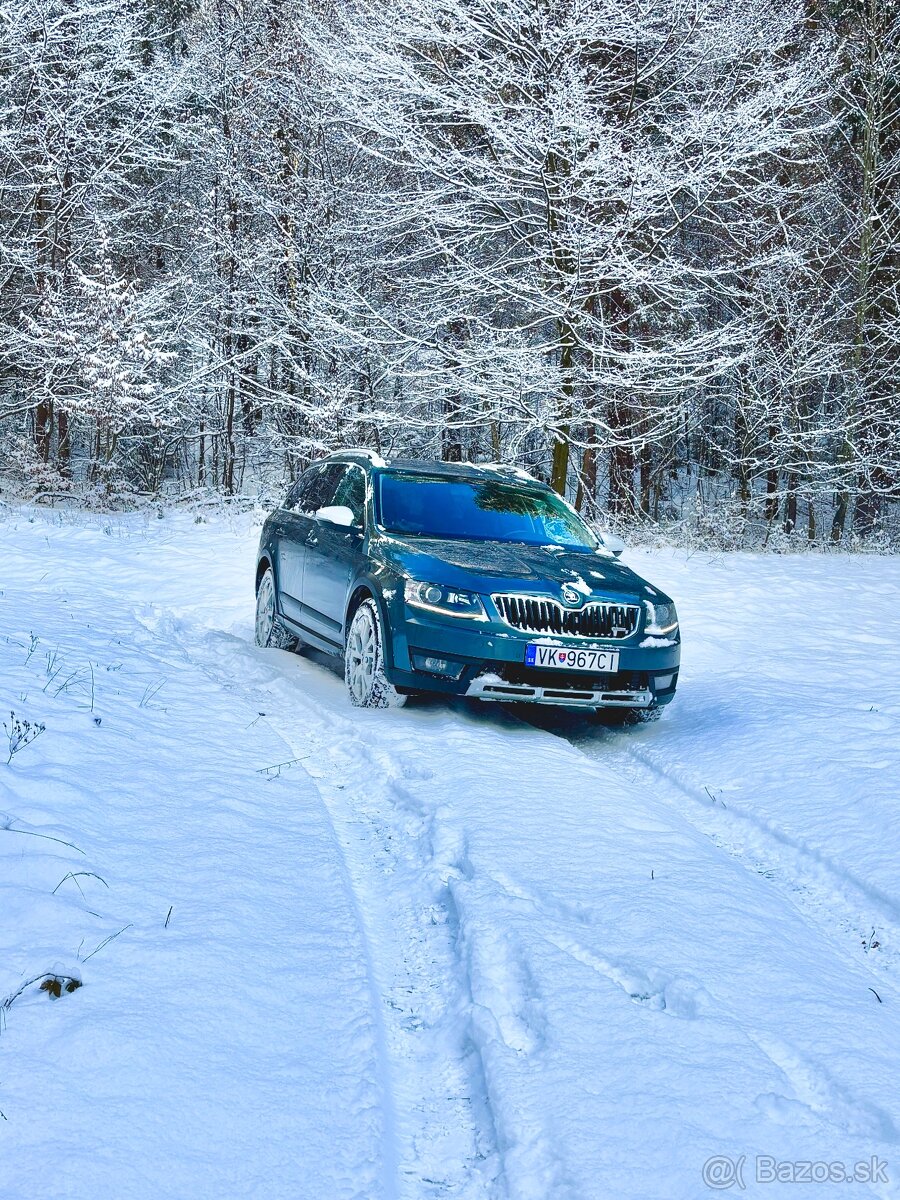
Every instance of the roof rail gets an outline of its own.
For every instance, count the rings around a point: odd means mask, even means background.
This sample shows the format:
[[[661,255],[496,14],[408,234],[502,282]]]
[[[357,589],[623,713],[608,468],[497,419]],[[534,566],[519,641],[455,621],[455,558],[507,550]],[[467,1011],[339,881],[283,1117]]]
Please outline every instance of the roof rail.
[[[387,466],[387,461],[380,455],[370,449],[353,447],[334,451],[327,455],[326,458],[343,457],[347,457],[362,458],[370,462],[373,466],[382,467]]]
[[[510,475],[516,478],[533,482],[541,482],[522,468],[509,464],[503,463],[489,462],[487,463],[471,463],[466,465],[474,467]]]

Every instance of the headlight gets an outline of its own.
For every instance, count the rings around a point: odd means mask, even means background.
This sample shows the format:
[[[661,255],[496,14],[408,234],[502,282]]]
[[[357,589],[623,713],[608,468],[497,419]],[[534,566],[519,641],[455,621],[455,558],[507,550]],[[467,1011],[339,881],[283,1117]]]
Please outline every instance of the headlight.
[[[674,632],[678,626],[678,620],[675,605],[671,603],[645,601],[647,609],[647,624],[644,632],[651,634],[662,635]]]
[[[480,596],[476,593],[436,584],[407,579],[404,594],[406,602],[411,605],[442,614],[486,621],[487,617]]]

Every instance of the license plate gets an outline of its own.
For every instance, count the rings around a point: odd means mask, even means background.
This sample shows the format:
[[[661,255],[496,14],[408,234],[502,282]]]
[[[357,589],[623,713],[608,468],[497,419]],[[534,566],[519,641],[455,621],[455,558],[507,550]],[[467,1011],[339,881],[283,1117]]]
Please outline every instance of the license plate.
[[[579,649],[535,643],[531,643],[526,647],[525,664],[532,667],[587,672],[614,672],[618,671],[619,651]]]

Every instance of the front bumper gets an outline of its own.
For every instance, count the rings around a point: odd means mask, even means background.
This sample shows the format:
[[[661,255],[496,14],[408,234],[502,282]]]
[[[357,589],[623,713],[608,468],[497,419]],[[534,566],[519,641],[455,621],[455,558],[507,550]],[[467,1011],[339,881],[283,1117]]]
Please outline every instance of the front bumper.
[[[553,642],[570,649],[614,649],[620,656],[616,673],[571,672],[525,666],[525,650],[529,642],[549,640],[538,635],[523,633],[491,621],[477,622],[452,618],[430,617],[400,603],[391,615],[391,665],[386,669],[391,681],[401,692],[430,691],[495,701],[524,702],[590,709],[605,707],[649,708],[669,703],[674,698],[680,663],[680,639],[667,646],[640,647],[644,635],[640,632],[618,642],[569,637],[551,638]],[[431,669],[438,663],[446,663],[446,672]]]
[[[466,696],[491,701],[524,702],[593,709],[599,707],[650,708],[654,701],[653,692],[648,688],[636,690],[612,690],[601,688],[586,688],[580,685],[553,688],[536,684],[513,683],[493,675],[475,677],[466,691]]]

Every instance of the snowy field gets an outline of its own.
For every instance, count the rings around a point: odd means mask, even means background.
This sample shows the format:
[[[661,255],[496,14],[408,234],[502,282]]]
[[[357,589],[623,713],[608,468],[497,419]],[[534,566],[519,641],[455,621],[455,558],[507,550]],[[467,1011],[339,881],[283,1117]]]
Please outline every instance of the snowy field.
[[[247,516],[197,524],[188,516],[71,517],[6,509],[0,518],[0,714],[46,726],[6,764],[8,736],[0,737],[0,950],[0,1168],[0,1197],[347,1200],[685,1200],[723,1192],[765,1197],[900,1195],[900,559],[626,552],[626,560],[677,598],[685,637],[680,694],[658,723],[617,731],[558,713],[428,701],[389,713],[352,711],[340,680],[323,660],[253,647],[251,578],[258,530]],[[840,1184],[822,1181],[824,1162],[833,1176],[860,1163],[873,1178]],[[57,1000],[39,986],[51,974],[64,985]]]

